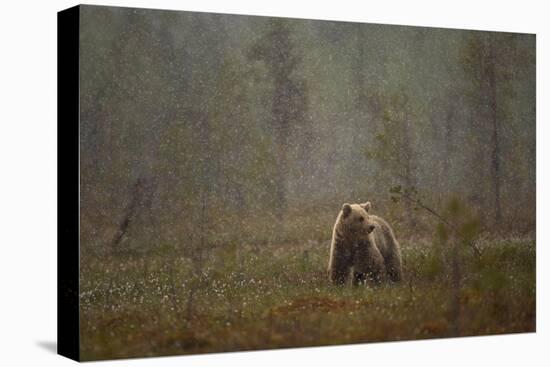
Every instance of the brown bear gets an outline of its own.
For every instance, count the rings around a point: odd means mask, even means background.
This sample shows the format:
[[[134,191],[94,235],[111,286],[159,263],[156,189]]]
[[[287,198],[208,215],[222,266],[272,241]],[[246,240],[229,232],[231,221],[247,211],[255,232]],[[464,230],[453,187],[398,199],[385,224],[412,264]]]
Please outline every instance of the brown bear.
[[[345,284],[351,276],[353,285],[364,284],[368,281],[379,283],[387,279],[398,283],[402,278],[402,268],[400,247],[389,224],[380,217],[369,214],[371,203],[367,202],[362,204],[351,204],[345,203],[337,217],[333,232],[328,269],[330,281],[334,284]]]

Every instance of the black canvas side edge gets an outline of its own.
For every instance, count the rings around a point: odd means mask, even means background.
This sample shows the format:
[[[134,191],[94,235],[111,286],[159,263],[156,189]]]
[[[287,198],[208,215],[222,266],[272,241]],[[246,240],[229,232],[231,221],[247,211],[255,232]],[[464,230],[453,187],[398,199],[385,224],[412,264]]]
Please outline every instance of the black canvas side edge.
[[[57,188],[58,200],[57,229],[58,233],[57,252],[58,269],[57,280],[57,352],[61,355],[79,361],[80,357],[79,314],[79,179],[79,43],[80,7],[76,6],[57,13],[57,55],[58,59],[57,66],[58,99],[57,104],[58,122],[57,131],[58,145],[57,149],[58,177],[58,184]]]

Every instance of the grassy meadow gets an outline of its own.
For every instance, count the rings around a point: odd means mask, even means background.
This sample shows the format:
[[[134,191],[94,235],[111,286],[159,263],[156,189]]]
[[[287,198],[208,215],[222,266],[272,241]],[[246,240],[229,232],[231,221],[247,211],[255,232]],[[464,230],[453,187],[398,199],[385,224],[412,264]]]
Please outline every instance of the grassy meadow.
[[[301,243],[264,244],[260,246],[233,244],[213,248],[201,259],[191,260],[168,248],[145,252],[125,252],[113,255],[87,254],[82,270],[80,295],[81,355],[83,360],[216,352],[291,347],[404,340],[535,331],[535,240],[528,236],[504,239],[486,237],[477,243],[483,254],[477,257],[468,247],[459,251],[458,262],[453,262],[447,245],[431,240],[401,239],[405,277],[403,283],[356,287],[334,287],[328,283],[326,273],[329,245],[328,241],[311,240]],[[198,271],[197,260],[203,270]]]

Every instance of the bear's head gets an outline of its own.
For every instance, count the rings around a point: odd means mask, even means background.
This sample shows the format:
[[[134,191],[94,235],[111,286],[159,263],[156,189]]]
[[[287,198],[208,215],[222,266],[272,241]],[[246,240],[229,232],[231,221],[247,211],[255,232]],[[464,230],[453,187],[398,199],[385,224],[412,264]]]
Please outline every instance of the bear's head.
[[[357,237],[368,236],[375,228],[374,222],[370,220],[369,213],[368,213],[371,207],[370,201],[362,204],[351,204],[345,203],[342,208],[340,222],[341,220],[341,227],[347,235]]]

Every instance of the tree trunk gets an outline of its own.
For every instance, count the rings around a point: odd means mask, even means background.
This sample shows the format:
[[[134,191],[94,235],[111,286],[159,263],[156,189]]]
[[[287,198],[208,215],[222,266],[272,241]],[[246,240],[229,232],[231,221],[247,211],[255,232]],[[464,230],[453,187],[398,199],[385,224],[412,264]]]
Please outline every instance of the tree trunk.
[[[447,108],[445,119],[445,156],[443,169],[444,181],[447,186],[445,187],[452,187],[452,183],[451,183],[449,178],[451,174],[451,162],[454,151],[453,150],[454,129],[453,128],[454,116],[455,112],[453,103],[448,103]],[[443,182],[439,183],[443,185]]]
[[[402,123],[403,131],[402,129],[403,137],[403,146],[404,156],[403,154],[404,162],[403,160],[404,168],[404,183],[405,189],[411,189],[415,187],[413,175],[412,159],[413,153],[412,144],[412,140],[410,134],[409,122],[410,117],[407,113]],[[406,203],[407,211],[408,216],[411,227],[416,227],[416,221],[414,213],[414,206],[411,202],[407,201]]]
[[[272,106],[272,115],[273,121],[272,125],[275,130],[275,145],[277,162],[276,163],[276,170],[274,179],[275,191],[275,198],[276,202],[274,206],[276,210],[275,214],[278,220],[282,221],[285,212],[287,207],[287,179],[288,171],[287,158],[288,142],[290,123],[290,116],[288,112],[289,104],[289,94],[290,82],[285,75],[280,75],[282,70],[277,70],[277,76],[275,84],[275,96]]]
[[[495,58],[493,45],[489,45],[488,70],[489,103],[492,132],[492,147],[491,156],[492,178],[494,190],[495,219],[495,223],[498,227],[502,222],[501,200],[501,180],[500,155],[500,140],[499,135],[498,112],[496,89]]]

